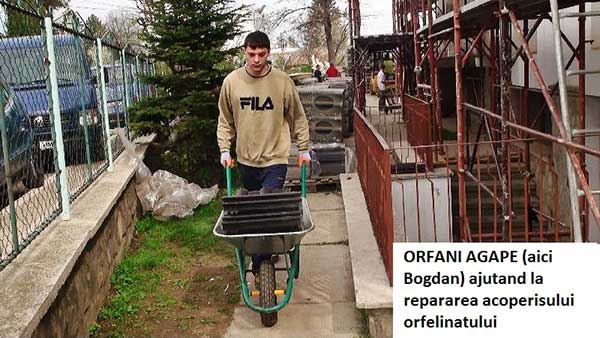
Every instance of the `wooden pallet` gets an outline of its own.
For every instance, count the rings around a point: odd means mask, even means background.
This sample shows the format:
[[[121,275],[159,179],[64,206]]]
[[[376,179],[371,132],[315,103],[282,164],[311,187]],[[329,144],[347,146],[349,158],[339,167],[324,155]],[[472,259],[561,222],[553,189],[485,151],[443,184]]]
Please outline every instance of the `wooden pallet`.
[[[339,176],[327,176],[325,177],[310,178],[306,180],[307,192],[311,193],[315,193],[321,191],[340,190],[340,181]],[[297,191],[301,190],[301,181],[297,179],[288,179],[284,184],[284,188],[287,188],[291,191]]]

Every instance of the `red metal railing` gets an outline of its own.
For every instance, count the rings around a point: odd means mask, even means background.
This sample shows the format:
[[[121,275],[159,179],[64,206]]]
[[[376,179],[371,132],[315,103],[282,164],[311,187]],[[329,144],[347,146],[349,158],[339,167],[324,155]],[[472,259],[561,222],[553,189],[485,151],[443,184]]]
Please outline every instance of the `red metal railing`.
[[[368,208],[373,229],[391,286],[393,282],[393,262],[392,247],[394,239],[394,232],[392,210],[391,177],[391,171],[390,152],[387,144],[363,115],[355,108],[354,115],[355,140],[358,172]]]
[[[568,194],[562,188],[552,149],[548,144],[530,139],[513,139],[508,142],[511,156],[507,166],[509,179],[506,186],[509,196],[506,208],[507,229],[503,232],[503,195],[500,178],[492,154],[492,144],[497,142],[484,141],[470,144],[479,148],[473,164],[465,173],[465,199],[459,199],[456,155],[461,144],[451,144],[396,148],[391,149],[391,154],[405,154],[416,151],[420,148],[444,148],[443,156],[432,171],[422,170],[423,162],[407,156],[392,156],[392,190],[395,224],[398,235],[395,241],[418,242],[443,242],[447,241],[474,242],[566,242],[574,241],[570,222]],[[459,209],[462,205],[467,222],[460,222]],[[531,151],[526,155],[525,143],[531,143]]]
[[[428,146],[433,144],[432,133],[432,122],[430,104],[413,96],[405,95],[404,98],[405,114],[405,118],[407,126],[407,138],[409,143],[413,146]],[[415,150],[429,171],[433,168],[433,147],[422,147]]]

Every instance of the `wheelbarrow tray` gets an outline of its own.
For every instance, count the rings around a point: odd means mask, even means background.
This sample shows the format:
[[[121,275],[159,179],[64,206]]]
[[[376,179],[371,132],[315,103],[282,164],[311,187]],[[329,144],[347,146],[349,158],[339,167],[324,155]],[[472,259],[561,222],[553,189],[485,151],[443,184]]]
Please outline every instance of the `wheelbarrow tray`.
[[[299,230],[290,232],[259,233],[247,234],[226,234],[223,230],[222,222],[223,218],[223,210],[217,221],[213,230],[213,234],[218,237],[222,238],[239,249],[250,255],[255,254],[283,254],[288,252],[294,248],[308,232],[312,231],[314,227],[307,200],[304,196],[302,199],[302,218]]]

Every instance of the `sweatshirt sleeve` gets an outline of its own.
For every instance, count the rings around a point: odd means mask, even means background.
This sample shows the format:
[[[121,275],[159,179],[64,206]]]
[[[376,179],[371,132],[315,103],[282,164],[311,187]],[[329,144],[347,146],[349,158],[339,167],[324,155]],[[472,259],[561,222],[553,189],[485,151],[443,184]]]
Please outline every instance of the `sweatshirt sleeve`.
[[[309,150],[309,128],[307,119],[298,92],[293,82],[290,78],[287,84],[288,89],[288,94],[286,98],[286,114],[290,123],[291,133],[292,139],[296,139],[298,144],[298,151],[305,151]]]
[[[222,153],[230,150],[231,143],[236,134],[236,132],[231,103],[229,99],[229,80],[226,78],[223,83],[220,93],[218,105],[219,109],[219,113],[217,129],[217,140],[220,151]]]

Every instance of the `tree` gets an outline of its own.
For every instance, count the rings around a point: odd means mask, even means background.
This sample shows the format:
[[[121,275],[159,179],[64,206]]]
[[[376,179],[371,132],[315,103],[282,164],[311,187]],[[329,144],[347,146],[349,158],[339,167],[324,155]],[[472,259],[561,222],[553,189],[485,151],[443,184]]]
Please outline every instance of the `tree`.
[[[284,7],[268,13],[261,12],[260,8],[253,13],[256,22],[258,22],[260,27],[264,27],[267,34],[273,33],[282,27],[289,27],[282,32],[292,44],[302,46],[305,51],[305,57],[310,58],[313,54],[336,64],[345,62],[344,52],[348,45],[348,20],[337,4],[335,0],[295,0],[293,4],[285,3]],[[257,19],[256,15],[259,11],[261,15]]]
[[[141,32],[141,27],[131,12],[114,10],[108,13],[105,24],[106,29],[111,31],[119,44],[123,46],[128,44],[134,46],[140,45],[139,35]]]
[[[309,8],[307,18],[303,25],[305,37],[309,46],[309,50],[317,50],[319,46],[323,46],[323,41],[326,48],[326,56],[329,63],[339,64],[342,48],[348,45],[347,26],[343,22],[343,17],[342,13],[336,4],[334,0],[313,0]]]
[[[0,6],[0,31],[1,35],[14,37],[16,36],[40,35],[41,22],[38,18],[21,12],[6,6]],[[16,0],[6,1],[25,9],[42,15],[46,15],[51,7],[53,9],[62,8],[68,6],[69,0],[43,0],[38,3],[38,2],[31,0],[26,0],[19,2]]]
[[[219,87],[227,73],[232,69],[223,60],[236,54],[240,48],[224,48],[226,42],[241,33],[241,24],[245,18],[242,7],[234,6],[235,0],[145,0],[137,6],[143,6],[141,25],[145,28],[141,36],[146,43],[151,58],[157,62],[164,63],[169,70],[165,73],[147,79],[161,89],[158,96],[144,99],[130,109],[132,126],[139,133],[157,133],[157,142],[162,148],[161,167],[202,185],[212,184],[220,179],[222,171],[219,162],[219,150],[216,143],[216,123],[218,115],[218,105]]]
[[[89,34],[93,37],[97,38],[102,36],[106,30],[106,29],[102,22],[96,15],[92,14],[87,18],[86,23],[85,23]]]

